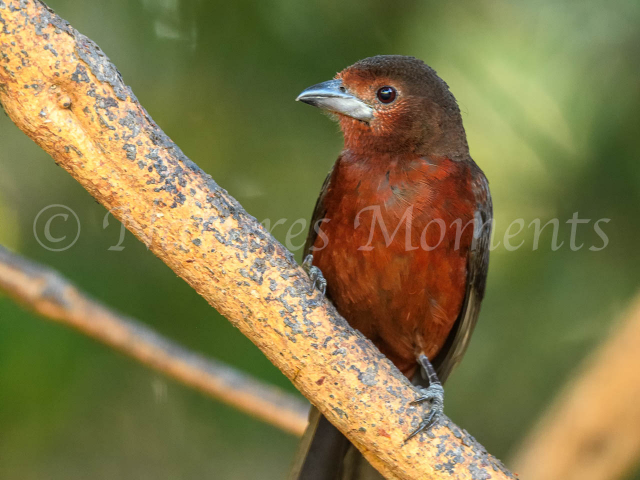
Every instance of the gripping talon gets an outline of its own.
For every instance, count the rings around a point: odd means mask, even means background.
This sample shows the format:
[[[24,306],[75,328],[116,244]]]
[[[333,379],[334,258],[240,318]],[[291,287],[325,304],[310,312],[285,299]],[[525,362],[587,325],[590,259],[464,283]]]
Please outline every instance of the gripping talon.
[[[423,419],[419,426],[405,439],[405,443],[422,431],[430,429],[438,420],[443,413],[444,409],[444,390],[433,367],[425,355],[420,355],[418,359],[423,371],[423,375],[429,380],[429,387],[425,388],[420,388],[422,395],[409,403],[415,405],[425,402],[429,402],[431,406],[429,412]]]
[[[305,257],[302,266],[309,277],[311,281],[311,286],[308,292],[311,296],[316,288],[322,292],[323,296],[327,293],[326,292],[327,283],[321,271],[318,267],[312,265],[314,255],[310,254]]]
[[[442,387],[439,383],[435,383],[424,389],[422,389],[423,395],[410,402],[411,405],[416,405],[425,402],[429,402],[431,405],[429,412],[423,419],[418,428],[411,433],[405,440],[405,443],[422,431],[427,430],[432,427],[443,413],[444,409],[444,391]]]
[[[432,409],[427,416],[420,424],[417,429],[414,430],[404,441],[405,444],[412,438],[424,430],[428,430],[435,422],[438,418],[439,414]]]

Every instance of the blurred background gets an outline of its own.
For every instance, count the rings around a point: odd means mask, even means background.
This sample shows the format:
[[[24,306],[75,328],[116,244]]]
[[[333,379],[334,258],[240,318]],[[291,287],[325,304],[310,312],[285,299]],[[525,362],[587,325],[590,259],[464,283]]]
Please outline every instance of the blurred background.
[[[446,414],[474,435],[492,453],[507,462],[529,429],[581,361],[616,325],[640,285],[638,244],[640,203],[640,3],[636,1],[560,1],[342,2],[155,0],[116,0],[92,2],[49,0],[49,6],[103,48],[154,119],[187,155],[218,181],[300,258],[306,225],[324,177],[340,151],[342,139],[337,126],[318,111],[293,100],[305,87],[331,78],[338,71],[361,58],[377,54],[407,54],[426,60],[445,79],[460,103],[472,156],[489,177],[494,202],[496,226],[486,297],[476,333],[464,361],[448,383]],[[282,479],[296,447],[297,439],[194,392],[79,334],[31,315],[0,295],[0,479]],[[258,350],[128,232],[120,243],[120,225],[111,218],[104,229],[105,209],[4,116],[0,115],[0,244],[58,270],[97,299],[145,323],[192,350],[223,360],[257,377],[295,393],[289,382]],[[76,244],[59,253],[44,248],[34,237],[34,219],[50,204],[64,205],[76,212],[82,228]],[[534,247],[534,219],[544,222],[558,218],[556,249],[549,226]],[[74,237],[77,230],[73,223],[53,222],[52,235]],[[578,224],[572,249],[570,220],[575,212],[590,222]],[[505,232],[515,235],[505,244]],[[627,478],[640,479],[639,471]]]

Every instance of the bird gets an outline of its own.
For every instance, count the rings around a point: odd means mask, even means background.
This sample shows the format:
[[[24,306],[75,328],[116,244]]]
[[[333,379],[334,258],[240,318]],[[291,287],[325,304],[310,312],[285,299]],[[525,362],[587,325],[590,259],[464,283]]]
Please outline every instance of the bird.
[[[333,79],[307,88],[295,100],[320,108],[339,123],[345,145],[323,184],[313,212],[302,262],[315,287],[320,289],[352,327],[360,331],[423,392],[416,402],[429,402],[429,412],[408,439],[438,422],[444,407],[444,383],[464,355],[476,323],[485,289],[489,260],[489,246],[493,209],[487,178],[471,157],[458,104],[448,86],[432,68],[417,58],[399,55],[379,55],[361,60],[337,73]],[[357,480],[383,478],[326,418],[312,407],[310,421],[290,471],[290,480]]]

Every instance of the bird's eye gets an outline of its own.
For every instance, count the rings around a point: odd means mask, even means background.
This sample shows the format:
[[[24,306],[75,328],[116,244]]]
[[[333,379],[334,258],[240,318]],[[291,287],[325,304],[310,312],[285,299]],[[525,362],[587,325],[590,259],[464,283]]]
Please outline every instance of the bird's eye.
[[[388,86],[382,86],[377,92],[377,97],[379,101],[386,104],[390,103],[394,101],[396,97],[396,91],[394,87]]]

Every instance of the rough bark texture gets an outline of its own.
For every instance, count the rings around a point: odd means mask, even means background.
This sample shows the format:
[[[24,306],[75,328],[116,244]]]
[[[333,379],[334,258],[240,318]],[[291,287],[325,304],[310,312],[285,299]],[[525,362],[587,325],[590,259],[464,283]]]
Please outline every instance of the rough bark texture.
[[[614,333],[589,359],[543,417],[532,433],[524,442],[514,462],[523,478],[530,480],[616,480],[630,475],[640,458],[640,367],[640,296],[634,302],[620,325],[616,325]]]
[[[404,439],[417,426],[428,407],[408,405],[418,395],[404,376],[363,336],[350,328],[318,291],[309,296],[310,283],[289,252],[272,238],[232,197],[183,154],[146,113],[100,48],[37,0],[0,1],[0,100],[10,118],[134,233],[149,248],[255,344],[331,422],[339,428],[388,479],[502,479],[512,477],[503,466],[463,430],[444,418],[439,426],[405,444]]]
[[[309,410],[308,404],[276,387],[263,383],[224,364],[191,352],[163,337],[137,321],[120,315],[89,298],[56,272],[26,260],[0,246],[0,290],[44,317],[73,328],[185,384],[263,421],[301,437],[306,427]]]

